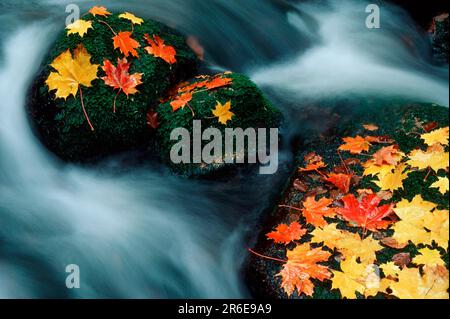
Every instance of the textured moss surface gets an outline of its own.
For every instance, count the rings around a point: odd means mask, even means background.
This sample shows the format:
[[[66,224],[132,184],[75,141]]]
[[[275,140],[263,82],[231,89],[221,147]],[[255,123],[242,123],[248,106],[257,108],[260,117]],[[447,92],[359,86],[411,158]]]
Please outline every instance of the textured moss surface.
[[[185,107],[174,112],[170,105],[170,101],[162,104],[157,107],[160,125],[157,132],[161,155],[167,162],[171,163],[169,156],[172,147],[177,141],[170,141],[170,134],[173,129],[181,127],[188,129],[192,133],[193,120],[201,120],[202,130],[212,127],[217,128],[223,133],[226,128],[241,128],[245,130],[247,128],[274,128],[279,126],[281,119],[281,115],[279,111],[273,107],[254,83],[245,76],[240,74],[229,74],[226,76],[232,79],[232,85],[215,90],[201,92],[194,94],[193,98],[189,105],[195,113],[194,117],[189,107]],[[225,164],[172,164],[173,171],[183,175],[203,175],[224,168]],[[212,112],[218,101],[223,104],[231,100],[231,110],[234,114],[233,118],[226,125],[220,124]],[[208,140],[202,144],[207,144]]]
[[[395,140],[402,150],[407,153],[416,148],[426,148],[423,142],[416,133],[424,133],[418,128],[417,123],[436,122],[439,127],[449,126],[449,119],[448,108],[431,104],[419,103],[410,103],[402,101],[371,99],[367,99],[352,103],[335,103],[332,112],[328,112],[329,116],[339,118],[334,127],[319,138],[316,134],[306,141],[297,155],[296,167],[304,165],[303,159],[306,154],[314,152],[322,156],[329,167],[337,166],[342,163],[336,153],[337,148],[342,144],[342,137],[361,135],[369,135],[362,125],[368,123],[373,123],[379,126],[379,130],[374,133],[378,135],[388,135]],[[297,191],[292,183],[299,176],[296,168],[285,191],[271,213],[264,222],[255,247],[256,252],[282,259],[286,259],[286,249],[280,245],[275,245],[264,236],[280,223],[290,223],[290,216],[285,209],[278,208],[279,204],[291,205],[296,206],[303,200],[304,193]],[[288,298],[280,286],[280,278],[275,276],[281,269],[281,264],[266,260],[252,255],[248,257],[246,269],[247,281],[255,297]],[[424,199],[438,204],[440,209],[449,209],[448,195],[443,195],[436,189],[428,187],[437,180],[436,176],[430,175],[424,183],[425,171],[418,171],[410,174],[404,182],[404,189],[395,192],[392,201],[396,202],[403,198],[410,200],[419,193]],[[326,299],[332,299],[341,298],[338,290],[331,290],[331,281],[321,282],[317,280],[313,280],[315,287],[313,298]],[[377,259],[379,263],[390,261],[393,255],[402,252],[409,252],[412,259],[417,253],[417,248],[412,244],[400,250],[385,248],[377,253]],[[371,182],[369,178],[363,178],[355,188],[371,188],[377,191],[378,187]],[[327,265],[333,269],[340,269],[338,264],[332,257]],[[449,260],[448,251],[439,248],[447,265]],[[349,228],[345,222],[339,222],[339,227],[353,232],[355,228]],[[358,157],[345,152],[341,152],[344,159]],[[445,176],[445,172],[441,169],[437,176]],[[307,298],[294,293],[293,298]],[[317,185],[312,183],[311,188],[321,185],[320,180]],[[286,248],[292,249],[296,244],[292,244]],[[313,229],[307,225],[308,233]],[[308,241],[308,235],[301,240]],[[383,298],[382,293],[375,298]],[[377,146],[373,145],[372,150],[376,150]],[[326,113],[319,108],[318,112]],[[360,168],[357,174],[363,173]],[[388,231],[387,236],[391,235]]]
[[[115,15],[104,18],[100,17],[94,18],[89,14],[82,19],[93,21],[93,28],[82,38],[77,34],[68,36],[64,30],[56,41],[48,57],[44,60],[40,73],[31,93],[30,113],[44,142],[57,154],[66,160],[83,161],[99,156],[124,150],[139,144],[147,139],[149,132],[146,126],[146,113],[149,107],[156,105],[159,98],[164,95],[170,86],[195,74],[198,62],[194,54],[185,43],[185,39],[181,34],[158,22],[148,20],[140,25],[135,25],[132,37],[142,45],[138,49],[139,59],[130,56],[128,60],[131,64],[130,73],[143,73],[142,84],[138,86],[139,93],[127,97],[122,92],[117,99],[117,112],[113,114],[113,101],[117,91],[105,85],[101,79],[94,80],[91,88],[82,87],[84,101],[88,113],[96,132],[91,132],[82,112],[79,93],[75,98],[71,96],[67,100],[54,98],[54,92],[49,93],[45,81],[52,70],[49,65],[59,54],[68,49],[74,50],[81,42],[92,56],[91,63],[102,65],[106,58],[116,64],[119,57],[123,57],[122,53],[113,47],[113,33],[109,28],[97,20],[105,20],[116,32],[133,30],[130,22]],[[145,33],[159,35],[169,45],[174,46],[177,52],[177,64],[171,65],[147,53],[143,48],[147,45],[143,37]],[[106,75],[99,67],[98,78]]]

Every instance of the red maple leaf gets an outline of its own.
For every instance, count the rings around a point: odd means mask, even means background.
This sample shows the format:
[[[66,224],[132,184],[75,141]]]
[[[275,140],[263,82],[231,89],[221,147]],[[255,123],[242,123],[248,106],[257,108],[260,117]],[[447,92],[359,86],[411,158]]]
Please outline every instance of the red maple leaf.
[[[386,229],[391,222],[382,219],[392,214],[394,204],[387,204],[382,206],[378,206],[382,199],[374,194],[365,195],[359,202],[352,193],[342,198],[345,207],[336,209],[337,213],[341,215],[346,220],[359,226],[372,231],[376,231],[379,229]]]
[[[349,193],[350,184],[352,176],[351,174],[346,174],[338,173],[340,174],[331,173],[326,180],[326,181],[331,183],[336,186],[339,190],[345,194]]]
[[[127,96],[127,98],[129,94],[134,94],[139,91],[135,88],[142,83],[142,73],[135,73],[131,75],[129,73],[130,63],[128,63],[126,58],[122,59],[118,59],[118,64],[116,68],[109,60],[105,60],[102,68],[106,74],[106,76],[102,78],[105,84],[119,90],[114,100],[114,114],[116,111],[116,99],[120,92],[124,92]]]
[[[295,240],[299,240],[306,232],[298,222],[294,222],[289,225],[283,224],[278,225],[275,231],[271,232],[266,235],[268,238],[273,240],[277,243],[288,244]]]

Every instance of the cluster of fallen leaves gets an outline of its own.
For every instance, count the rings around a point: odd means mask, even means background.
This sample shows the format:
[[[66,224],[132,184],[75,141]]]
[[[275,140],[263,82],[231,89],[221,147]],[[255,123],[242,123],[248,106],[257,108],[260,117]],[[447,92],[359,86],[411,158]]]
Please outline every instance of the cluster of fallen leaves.
[[[140,25],[145,21],[129,12],[121,13],[118,17],[129,21],[131,31],[116,31],[107,23],[107,19],[111,14],[105,7],[95,6],[88,11],[93,18],[113,32],[112,45],[124,55],[123,59],[118,59],[116,67],[110,60],[105,59],[102,66],[105,76],[101,77],[105,84],[118,91],[113,103],[113,112],[116,113],[116,98],[122,92],[128,96],[138,93],[137,87],[142,83],[142,73],[129,74],[131,62],[126,59],[130,57],[140,58],[136,49],[142,46],[133,36],[134,25]],[[51,67],[56,71],[51,72],[46,82],[50,92],[56,90],[55,97],[66,99],[71,95],[75,97],[79,90],[83,112],[91,129],[94,130],[83,102],[81,86],[92,87],[92,82],[98,78],[98,69],[100,65],[91,63],[91,56],[81,42],[72,54],[68,49],[52,61]],[[176,63],[176,51],[174,47],[165,44],[164,40],[158,35],[151,35],[145,34],[144,39],[148,45],[144,48],[148,54],[160,59],[171,65]],[[92,21],[80,19],[67,26],[67,36],[77,35],[82,39],[93,27]]]
[[[433,173],[438,180],[430,186],[444,195],[448,195],[449,189],[448,171],[449,159],[448,147],[449,139],[449,128],[434,128],[420,136],[426,146],[406,154],[388,136],[366,136],[346,137],[337,152],[343,165],[336,166],[329,172],[321,156],[314,153],[305,156],[306,165],[298,170],[303,177],[294,182],[295,188],[305,194],[303,201],[297,206],[279,206],[289,209],[291,223],[278,225],[275,230],[267,234],[267,238],[276,244],[287,246],[286,260],[257,255],[284,263],[282,269],[276,276],[281,278],[281,286],[289,297],[296,291],[298,295],[312,296],[314,291],[314,281],[331,281],[331,289],[339,291],[343,298],[372,297],[379,294],[409,299],[448,298],[449,278],[448,266],[442,258],[444,254],[448,254],[449,228],[449,211],[417,195],[411,200],[403,198],[395,203],[391,198],[403,187],[403,183],[412,171],[427,170],[426,180]],[[400,251],[389,261],[379,262],[377,254],[386,248]],[[310,191],[309,185],[304,181],[307,177],[325,185]],[[362,177],[374,182],[374,187],[357,189]],[[419,252],[413,259],[409,252],[401,250],[410,245]],[[363,127],[369,132],[378,131],[377,125],[369,124]],[[347,152],[359,158],[343,159],[341,152]],[[358,176],[354,171],[358,165],[363,176]]]
[[[189,107],[194,117],[195,113],[188,103],[193,99],[194,95],[201,92],[212,91],[221,88],[227,87],[232,85],[232,78],[228,77],[231,72],[226,72],[224,73],[220,73],[212,76],[206,75],[201,75],[196,77],[193,82],[184,82],[173,88],[167,100],[162,100],[162,102],[171,101],[170,104],[174,112],[187,106]],[[231,100],[223,104],[218,100],[215,109],[211,111],[213,115],[221,124],[226,125],[229,120],[231,120],[234,114],[231,110]]]

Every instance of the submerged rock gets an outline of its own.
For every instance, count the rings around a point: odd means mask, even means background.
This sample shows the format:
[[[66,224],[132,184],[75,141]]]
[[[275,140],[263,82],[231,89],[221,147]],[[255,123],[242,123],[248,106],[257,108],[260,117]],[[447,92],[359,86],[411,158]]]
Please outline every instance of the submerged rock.
[[[203,131],[209,128],[217,128],[225,138],[225,128],[240,128],[244,130],[248,128],[278,128],[281,121],[281,114],[268,100],[253,82],[243,75],[234,73],[225,73],[212,76],[201,76],[191,80],[177,87],[172,97],[167,101],[159,105],[156,110],[158,114],[159,124],[157,135],[161,156],[173,169],[178,174],[189,176],[201,176],[222,170],[228,167],[235,167],[235,164],[227,164],[223,163],[224,156],[220,156],[213,163],[205,163],[203,160],[194,164],[192,150],[194,121],[201,126]],[[171,148],[179,142],[170,138],[172,131],[177,128],[186,128],[191,138],[191,150],[190,155],[191,163],[174,164],[170,158]],[[227,103],[232,114],[226,119],[221,122],[213,112],[218,105],[226,105]],[[182,108],[176,103],[186,97],[182,95],[187,93],[187,101]],[[247,148],[243,154],[232,153],[232,157],[247,155]],[[209,143],[208,139],[201,142],[202,147]]]
[[[145,142],[149,137],[150,131],[146,125],[146,115],[149,108],[158,104],[160,99],[172,85],[192,76],[196,72],[198,61],[195,55],[185,42],[185,38],[176,31],[156,21],[148,20],[133,26],[129,20],[120,18],[115,14],[105,17],[94,17],[89,13],[81,19],[92,22],[92,26],[82,38],[79,34],[67,34],[67,30],[61,33],[52,47],[49,55],[45,58],[38,76],[32,87],[28,110],[33,123],[45,145],[52,151],[64,160],[84,162],[103,156],[130,149]],[[50,92],[46,81],[53,69],[50,65],[56,58],[68,49],[73,52],[79,44],[83,45],[91,56],[91,63],[99,65],[97,74],[98,78],[93,81],[91,87],[81,86],[86,111],[95,130],[92,131],[82,111],[80,92],[66,99],[56,98],[54,91]],[[121,60],[124,56],[113,44],[114,33],[111,29],[116,33],[132,31],[131,37],[140,43],[136,50],[139,57],[130,56],[126,59],[131,63],[129,74],[142,73],[142,84],[137,86],[138,93],[127,96],[123,91],[117,95],[116,107],[117,111],[113,113],[113,104],[118,90],[106,85],[101,78],[105,76],[102,66],[106,58],[116,65],[119,57]],[[166,45],[171,46],[176,50],[176,63],[170,64],[164,60],[148,53],[144,48],[149,45],[144,38],[144,34],[156,35],[163,39]],[[109,27],[100,21],[105,20]]]
[[[323,171],[328,171],[342,165],[336,151],[342,143],[342,137],[364,135],[388,136],[394,140],[403,152],[409,152],[418,147],[423,147],[423,142],[417,132],[423,133],[423,126],[428,128],[448,126],[449,120],[448,108],[432,104],[396,102],[391,101],[365,100],[352,106],[346,102],[337,106],[329,116],[337,118],[334,127],[305,141],[297,155],[295,168],[287,184],[284,192],[262,224],[253,249],[257,253],[282,260],[286,260],[286,249],[292,249],[297,245],[292,243],[287,246],[276,244],[272,241],[267,239],[266,234],[272,231],[278,225],[282,223],[289,224],[297,220],[303,225],[304,221],[301,212],[286,208],[286,206],[299,207],[301,202],[307,197],[326,194],[330,198],[335,198],[330,188],[323,187],[323,183],[306,180],[303,174],[299,173],[298,167],[304,167],[304,158],[309,156],[313,152],[321,156],[328,167]],[[282,263],[250,254],[246,262],[246,281],[254,297],[261,298],[273,298],[284,299],[289,297],[281,287],[281,278],[277,275],[282,269]],[[438,190],[428,187],[438,179],[434,176],[427,176],[427,170],[411,172],[408,178],[403,184],[404,189],[395,192],[394,196],[391,200],[396,203],[402,198],[412,199],[416,194],[421,194],[424,199],[437,204],[442,208],[448,209],[448,196],[441,194]],[[332,299],[341,298],[339,291],[331,289],[331,281],[327,280],[323,282],[313,279],[314,289],[313,298],[326,299]],[[417,255],[417,248],[413,245],[409,245],[401,250],[385,247],[377,253],[377,261],[381,263],[389,262],[396,253],[403,252]],[[352,190],[369,188],[373,185],[364,179],[352,181]],[[334,269],[338,269],[338,255],[333,255],[327,263],[321,263]],[[363,128],[363,124],[375,124],[380,128],[372,134]],[[355,161],[356,156],[342,151],[343,160]],[[306,298],[305,295],[300,296],[295,292],[290,298]],[[311,236],[307,233],[301,242],[308,242]],[[443,258],[448,266],[448,250]],[[312,225],[303,226],[308,229],[308,233],[312,230]],[[325,114],[323,109],[318,108],[317,112]],[[384,297],[381,293],[376,297]],[[346,227],[344,222],[340,227]],[[367,160],[362,156],[362,161]],[[319,181],[321,176],[317,175]],[[427,178],[426,184],[423,180]]]

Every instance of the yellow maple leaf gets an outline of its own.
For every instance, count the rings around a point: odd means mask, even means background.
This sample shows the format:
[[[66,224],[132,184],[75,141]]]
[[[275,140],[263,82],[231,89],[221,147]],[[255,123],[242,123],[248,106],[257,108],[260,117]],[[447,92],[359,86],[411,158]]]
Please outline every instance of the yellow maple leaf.
[[[50,91],[56,90],[56,97],[65,99],[71,95],[76,96],[80,84],[86,87],[92,87],[91,82],[97,78],[97,73],[99,65],[90,63],[91,57],[83,45],[80,44],[74,51],[73,58],[70,50],[67,50],[60,55],[52,62],[51,67],[55,69],[58,72],[51,72],[46,82]]]
[[[371,176],[369,175],[383,177],[387,174],[392,172],[393,169],[395,169],[395,165],[384,164],[380,165],[376,165],[374,161],[370,160],[362,164],[365,169],[363,173],[364,176]]]
[[[97,74],[99,65],[95,64],[91,64],[91,56],[81,43],[74,51],[73,56],[69,49],[62,53],[52,62],[51,67],[58,72],[51,72],[46,82],[50,92],[51,91],[56,90],[55,97],[66,99],[71,95],[76,96],[78,90],[80,91],[80,95],[82,108],[87,121],[90,126],[91,130],[94,130],[84,106],[82,96],[81,86],[90,87],[93,80],[97,79]]]
[[[447,290],[449,286],[449,277],[448,270],[441,266],[437,266],[435,267],[424,267],[424,275],[422,276],[418,268],[403,268],[398,275],[398,281],[391,281],[389,285],[393,295],[401,299],[448,299],[449,297]]]
[[[426,151],[418,150],[414,150],[408,155],[409,159],[406,163],[412,167],[415,167],[419,169],[423,169],[430,168],[437,172],[437,171],[441,169],[445,169],[448,167],[449,157],[449,153],[440,148],[435,147],[435,148],[431,147]]]
[[[407,243],[409,240],[415,244],[431,244],[431,239],[430,234],[424,227],[424,217],[428,215],[436,206],[436,204],[426,201],[424,201],[420,194],[413,198],[411,202],[405,199],[396,204],[393,210],[400,219],[401,220],[397,222],[391,227],[394,231],[393,238],[400,243]]]
[[[438,188],[440,193],[441,192],[444,196],[449,190],[449,179],[446,177],[438,177],[438,181],[434,182],[430,187],[433,188]]]
[[[429,236],[430,234],[430,240],[435,242],[441,247],[447,250],[448,246],[449,238],[449,210],[435,210],[432,212],[428,212],[423,218],[423,227],[430,231]]]
[[[394,277],[394,278],[398,276],[398,274],[400,271],[400,267],[399,267],[392,261],[385,264],[380,265],[380,268],[383,272],[386,277],[389,276]]]
[[[423,134],[421,135],[421,139],[429,146],[431,146],[437,143],[438,143],[442,145],[449,145],[449,127],[447,127],[443,128],[437,129],[429,133]]]
[[[380,289],[380,280],[375,271],[374,265],[369,265],[357,262],[355,257],[342,261],[340,265],[341,271],[332,270],[333,275],[332,282],[332,289],[339,289],[340,292],[343,298],[353,299],[357,298],[356,293],[357,292],[366,296],[375,295]]]
[[[312,237],[311,242],[314,243],[323,243],[323,245],[328,247],[328,248],[332,249],[336,248],[336,246],[337,242],[345,237],[345,236],[342,231],[336,228],[337,224],[328,224],[322,228],[318,228],[314,229],[311,233]]]
[[[410,201],[403,199],[397,203],[393,209],[396,214],[401,220],[405,220],[412,221],[421,220],[425,214],[431,211],[438,206],[431,202],[424,200],[421,195],[417,195]]]
[[[375,184],[381,188],[381,190],[385,190],[394,191],[403,188],[403,180],[407,178],[408,176],[408,172],[404,172],[406,167],[406,165],[404,164],[400,164],[395,168],[393,172],[389,172],[384,175],[380,175],[378,181],[374,181]]]
[[[79,19],[80,20],[78,20],[71,24],[66,27],[67,31],[67,35],[74,34],[79,34],[80,37],[84,37],[84,36],[88,31],[88,30],[92,28],[92,22]]]
[[[342,254],[345,259],[350,259],[354,257],[359,258],[360,262],[366,264],[373,263],[376,259],[376,252],[384,248],[378,243],[378,241],[369,236],[363,239],[358,235],[348,232],[344,231],[343,234],[344,237],[336,242],[336,249]]]
[[[378,243],[378,241],[369,236],[364,239],[361,239],[360,235],[346,231],[340,230],[336,228],[336,224],[329,224],[321,228],[316,228],[311,233],[312,236],[311,243],[323,243],[323,245],[331,249],[337,249],[342,254],[345,259],[350,259],[353,257],[359,258],[362,263],[369,264],[376,260],[376,252],[384,248]]]
[[[138,17],[131,13],[127,12],[124,13],[119,15],[119,19],[120,18],[126,19],[130,21],[134,24],[141,25],[144,21],[144,20]]]
[[[229,120],[231,120],[234,115],[234,113],[230,111],[231,107],[231,101],[229,101],[224,104],[221,104],[218,100],[215,108],[212,112],[218,119],[219,122],[225,125],[226,125]]]
[[[413,258],[412,262],[418,265],[424,265],[433,266],[440,265],[444,267],[445,263],[442,259],[440,254],[438,250],[426,248],[423,248],[418,251],[420,254]]]

